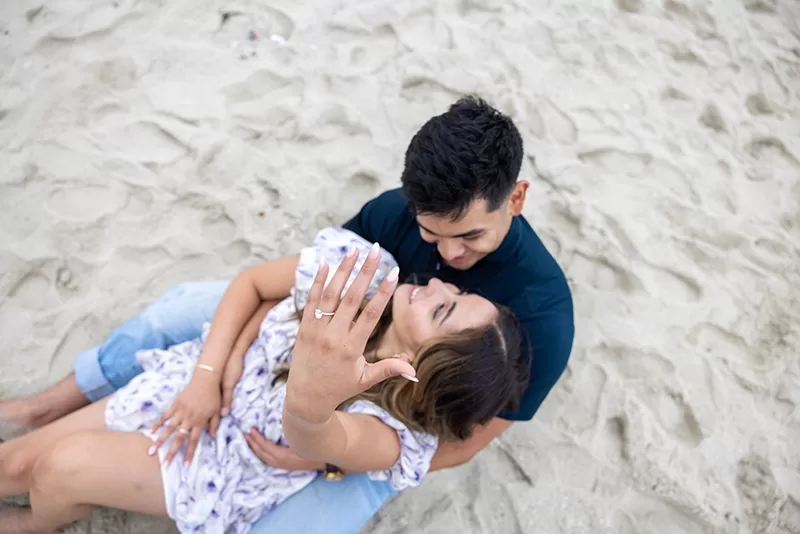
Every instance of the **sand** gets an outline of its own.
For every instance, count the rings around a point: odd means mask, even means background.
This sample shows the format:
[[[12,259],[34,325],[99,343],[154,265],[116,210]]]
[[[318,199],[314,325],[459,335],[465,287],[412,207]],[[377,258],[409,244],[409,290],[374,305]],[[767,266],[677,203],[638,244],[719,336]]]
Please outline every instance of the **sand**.
[[[398,184],[404,150],[417,127],[465,93],[477,92],[516,118],[528,153],[522,176],[532,183],[525,213],[564,268],[574,292],[577,335],[569,368],[532,423],[517,424],[465,467],[435,474],[385,507],[364,530],[379,533],[800,533],[800,101],[800,4],[790,0],[544,2],[488,0],[335,2],[159,0],[65,1],[2,3],[0,21],[0,397],[11,398],[38,391],[67,374],[76,355],[179,281],[225,278],[256,262],[296,251],[322,226],[342,222],[372,195]],[[172,531],[168,522],[104,511],[68,532],[138,533]]]

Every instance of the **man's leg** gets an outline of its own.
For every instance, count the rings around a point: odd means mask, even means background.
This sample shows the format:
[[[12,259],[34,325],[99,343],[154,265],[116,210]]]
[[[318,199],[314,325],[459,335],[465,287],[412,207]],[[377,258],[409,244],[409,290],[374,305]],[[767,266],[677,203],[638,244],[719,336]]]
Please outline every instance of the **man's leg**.
[[[36,428],[55,420],[87,404],[105,397],[126,384],[142,371],[136,359],[136,351],[144,349],[161,349],[199,337],[204,323],[211,320],[221,298],[228,286],[229,281],[188,282],[176,286],[142,312],[112,332],[100,346],[80,353],[76,359],[75,372],[46,391],[28,398],[16,401],[0,401],[0,439],[8,439],[11,433],[18,434],[25,430]],[[2,435],[4,425],[8,435]]]
[[[282,503],[275,509],[264,516],[253,526],[252,534],[266,534],[274,532],[302,532],[306,534],[356,534],[390,497],[398,493],[386,482],[373,481],[365,474],[349,474],[339,481],[329,481],[319,477],[308,486]]]

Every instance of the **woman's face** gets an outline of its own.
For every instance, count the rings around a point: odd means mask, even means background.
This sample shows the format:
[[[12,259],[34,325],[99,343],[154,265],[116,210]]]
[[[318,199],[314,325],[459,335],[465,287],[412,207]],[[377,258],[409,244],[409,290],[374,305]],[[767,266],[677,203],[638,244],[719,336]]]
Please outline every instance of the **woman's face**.
[[[489,300],[474,294],[463,293],[454,285],[433,278],[425,285],[402,284],[396,288],[392,304],[393,321],[390,328],[395,339],[402,347],[402,351],[414,354],[427,342],[432,338],[445,336],[471,328],[479,327],[489,324],[497,314],[497,309]]]

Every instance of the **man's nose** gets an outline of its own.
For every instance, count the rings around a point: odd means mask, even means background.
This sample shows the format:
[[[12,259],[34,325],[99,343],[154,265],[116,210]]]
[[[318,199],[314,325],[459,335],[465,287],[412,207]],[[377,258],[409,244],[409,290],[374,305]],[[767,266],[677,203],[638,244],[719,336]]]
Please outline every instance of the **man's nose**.
[[[459,242],[452,240],[444,240],[439,242],[439,251],[442,257],[446,260],[451,260],[456,258],[464,254],[464,248]]]

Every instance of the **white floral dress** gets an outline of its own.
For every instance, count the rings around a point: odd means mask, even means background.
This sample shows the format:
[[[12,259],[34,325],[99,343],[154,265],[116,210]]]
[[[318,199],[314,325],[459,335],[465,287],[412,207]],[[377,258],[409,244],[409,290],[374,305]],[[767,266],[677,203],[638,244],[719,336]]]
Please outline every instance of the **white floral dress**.
[[[186,466],[182,451],[162,472],[168,512],[182,533],[245,533],[263,515],[293,494],[307,486],[319,473],[308,471],[289,472],[266,465],[257,458],[247,444],[243,434],[253,428],[260,430],[266,438],[281,445],[286,445],[282,430],[282,411],[285,395],[285,382],[272,383],[277,371],[289,360],[299,325],[295,309],[303,307],[321,258],[329,262],[331,277],[351,244],[360,250],[359,260],[348,282],[348,288],[372,246],[359,236],[340,227],[323,229],[316,237],[312,247],[303,249],[296,272],[296,284],[291,296],[272,309],[262,323],[259,336],[245,355],[243,375],[235,389],[230,415],[222,419],[216,439],[203,432],[192,462]],[[141,350],[136,356],[145,371],[110,397],[105,414],[106,426],[110,430],[140,432],[152,437],[148,430],[167,409],[190,380],[208,332],[207,324],[202,338],[177,345],[165,350]],[[418,484],[427,472],[438,444],[437,437],[412,431],[375,404],[358,400],[347,408],[347,412],[372,414],[397,431],[402,446],[398,461],[388,470],[368,474],[374,480],[388,480],[397,491]],[[381,263],[367,296],[373,296],[380,282],[396,264],[392,256],[383,250]],[[159,450],[162,460],[168,450],[169,441]]]

